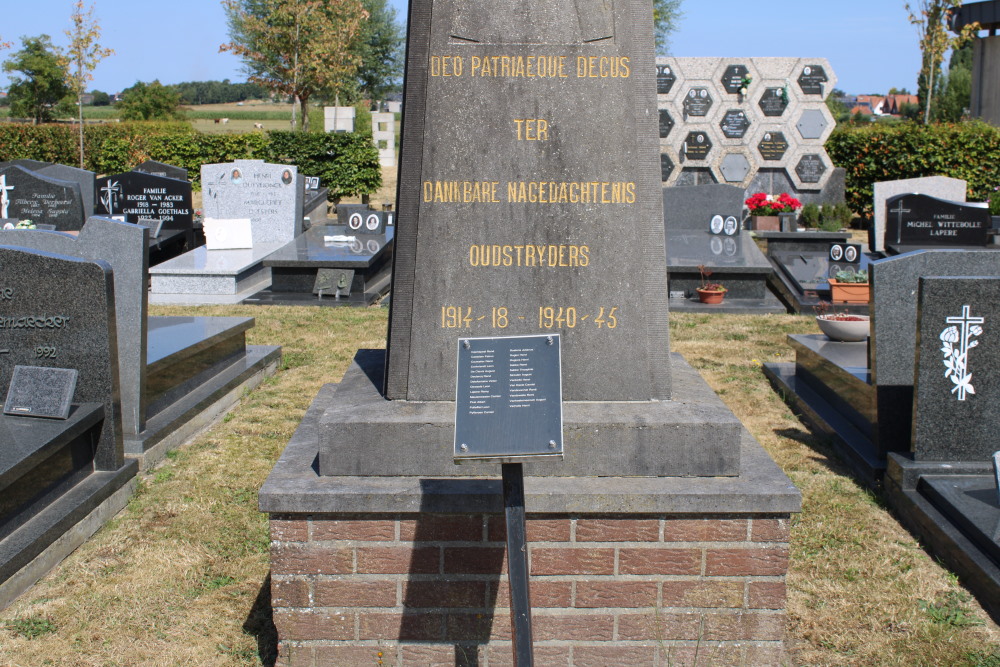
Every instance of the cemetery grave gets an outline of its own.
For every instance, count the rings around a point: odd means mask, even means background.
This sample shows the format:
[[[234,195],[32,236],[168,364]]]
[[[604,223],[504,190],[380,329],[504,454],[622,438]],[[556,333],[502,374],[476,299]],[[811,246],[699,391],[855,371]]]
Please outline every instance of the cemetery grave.
[[[44,175],[38,171],[32,171],[15,163],[7,163],[0,167],[0,219],[32,220],[36,224],[52,225],[56,229],[62,231],[75,231],[80,229],[85,219],[84,200],[79,182],[54,178]],[[43,163],[39,168],[51,166]]]
[[[99,178],[96,185],[96,214],[135,224],[147,221],[160,221],[149,234],[150,265],[159,264],[197,246],[201,239],[200,231],[195,228],[191,184],[186,177],[182,180],[134,170]]]
[[[757,236],[766,242],[766,255],[774,270],[769,279],[770,286],[792,312],[811,314],[823,303],[830,303],[832,299],[829,279],[835,279],[840,271],[853,272],[868,271],[871,263],[878,256],[868,252],[862,245],[849,242],[850,233],[846,232],[807,231],[803,232],[758,232]],[[858,314],[868,314],[869,304],[835,303],[837,311]]]
[[[445,608],[428,609],[414,586],[442,587],[464,571],[463,584],[491,590],[505,580],[497,514],[505,505],[496,466],[482,461],[455,466],[456,390],[459,340],[560,335],[565,458],[525,464],[524,508],[560,525],[601,519],[614,530],[637,522],[704,521],[706,526],[741,525],[726,546],[746,555],[763,551],[781,561],[783,537],[766,546],[749,540],[749,527],[780,525],[799,509],[799,494],[732,414],[683,359],[669,354],[667,280],[662,187],[656,177],[658,120],[643,111],[654,106],[652,16],[640,2],[551,7],[513,0],[459,7],[450,0],[418,0],[411,8],[399,195],[388,350],[360,350],[342,381],[321,390],[260,492],[260,505],[282,537],[272,542],[272,578],[281,584],[314,591],[321,578],[296,564],[342,548],[358,555],[340,575],[346,583],[380,581],[405,591],[377,610],[413,619],[411,629],[390,628],[378,650],[432,648],[448,662],[460,660],[459,650],[509,656],[505,628],[512,618],[495,598],[448,600]],[[307,657],[375,645],[357,624],[372,608],[337,608],[349,627],[342,637],[318,636],[298,621],[325,612],[330,600],[306,597],[272,600],[281,654],[304,651]],[[760,619],[748,632],[717,634],[712,646],[739,651],[748,639],[759,649],[756,664],[781,664],[782,642],[742,600],[727,608],[695,611],[719,627],[738,617]],[[566,535],[534,548],[533,578],[571,575],[597,585],[608,578],[575,566],[580,547]],[[395,546],[421,556],[382,576],[368,571],[362,531],[388,526]],[[600,554],[641,558],[645,550],[674,552],[657,534],[649,544],[623,534],[624,545]],[[486,351],[481,372],[496,376],[498,401],[510,380],[504,356]],[[518,370],[519,399],[540,399],[534,367]],[[556,628],[537,642],[548,648],[576,638]],[[343,525],[345,530],[314,542],[309,527]],[[451,557],[459,548],[479,565],[469,571]],[[635,581],[658,582],[667,574],[654,566]],[[532,119],[496,111],[516,107],[534,110]],[[664,656],[678,641],[670,638],[649,653]],[[551,76],[527,78],[528,60]],[[595,643],[612,651],[622,647],[609,635]],[[600,613],[631,618],[636,609],[611,609]],[[559,555],[551,568],[542,564],[551,545]],[[784,617],[780,602],[766,613],[768,621]],[[664,606],[638,614],[651,623]],[[540,615],[566,614],[561,606],[537,611]],[[782,581],[784,567],[778,563],[769,574]],[[694,642],[697,628],[674,636]],[[582,621],[593,611],[571,610]]]
[[[263,265],[263,259],[302,233],[304,214],[305,185],[300,179],[295,166],[269,164],[256,160],[238,160],[233,163],[202,165],[203,209],[206,228],[213,223],[223,229],[248,221],[251,235],[250,247],[240,244],[230,249],[212,249],[201,246],[152,268],[150,303],[163,304],[188,304],[237,303],[270,286],[270,268]]]
[[[668,282],[671,309],[676,311],[747,313],[783,313],[786,309],[769,290],[767,283],[772,267],[742,226],[744,191],[740,188],[723,184],[663,188],[664,223],[666,239]],[[701,305],[695,290],[702,281],[699,266],[711,272],[711,281],[723,284],[728,290],[721,305]]]
[[[107,263],[0,245],[0,264],[4,277],[0,292],[0,389],[7,400],[0,421],[3,445],[0,449],[0,485],[5,491],[0,508],[0,608],[5,607],[90,535],[127,502],[138,464],[124,456],[117,338],[111,268]],[[57,415],[54,419],[33,414]],[[61,394],[58,406],[52,400]]]
[[[246,346],[246,331],[254,326],[253,318],[178,317],[148,317],[147,310],[148,233],[145,228],[100,217],[90,218],[77,237],[59,233],[30,230],[5,231],[0,236],[0,243],[108,263],[112,269],[115,292],[114,307],[117,330],[122,433],[125,454],[142,459],[145,468],[213,419],[222,405],[228,406],[236,397],[231,395],[235,389],[256,384],[262,376],[273,372],[280,352],[276,347]]]

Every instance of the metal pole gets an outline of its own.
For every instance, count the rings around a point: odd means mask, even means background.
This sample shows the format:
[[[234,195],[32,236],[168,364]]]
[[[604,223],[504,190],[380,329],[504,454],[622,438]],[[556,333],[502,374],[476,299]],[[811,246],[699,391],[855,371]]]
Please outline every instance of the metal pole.
[[[509,585],[511,600],[511,621],[513,640],[514,667],[533,667],[533,647],[525,518],[523,475],[523,468],[521,463],[503,463],[502,468],[503,491],[506,519]]]

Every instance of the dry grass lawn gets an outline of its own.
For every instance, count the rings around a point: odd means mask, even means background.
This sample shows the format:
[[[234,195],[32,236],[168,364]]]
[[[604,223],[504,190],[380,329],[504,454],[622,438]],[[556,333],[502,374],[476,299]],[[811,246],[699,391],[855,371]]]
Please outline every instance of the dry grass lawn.
[[[155,314],[253,315],[258,324],[250,333],[251,343],[283,345],[284,361],[278,374],[246,397],[218,425],[176,452],[143,479],[138,493],[122,513],[0,616],[0,665],[31,667],[39,665],[269,665],[274,637],[267,616],[268,537],[266,517],[256,510],[256,493],[322,383],[339,380],[357,348],[384,346],[386,310],[260,307],[178,308],[151,308]],[[972,597],[905,531],[877,497],[856,484],[822,439],[809,432],[771,389],[758,366],[762,361],[791,359],[784,341],[786,333],[815,330],[810,318],[798,316],[715,316],[686,314],[671,316],[672,343],[701,373],[803,492],[803,512],[794,520],[789,588],[789,642],[796,665],[1000,666],[1000,633]]]

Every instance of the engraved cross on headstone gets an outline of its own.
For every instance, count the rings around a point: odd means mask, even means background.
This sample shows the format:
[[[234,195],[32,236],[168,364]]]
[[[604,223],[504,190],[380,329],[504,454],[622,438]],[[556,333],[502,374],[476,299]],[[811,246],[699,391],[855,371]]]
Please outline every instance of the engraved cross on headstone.
[[[966,368],[968,368],[967,363],[967,357],[969,346],[969,329],[970,325],[984,323],[985,319],[981,317],[970,317],[970,305],[963,305],[962,311],[962,315],[958,317],[950,317],[946,318],[946,323],[951,324],[957,324],[961,325],[961,329],[959,341],[961,356],[966,359]],[[966,391],[964,386],[960,385],[957,388],[959,401],[964,401],[966,397]]]
[[[101,188],[102,196],[102,203],[109,214],[114,214],[114,206],[117,196],[121,189],[119,183],[117,182],[108,181],[107,185]]]
[[[11,185],[8,186],[6,182],[6,174],[0,175],[0,218],[8,218],[8,208],[10,200],[8,192],[13,190],[15,186]]]
[[[897,209],[893,209],[889,210],[889,213],[894,213],[898,214],[897,223],[897,232],[896,243],[901,244],[902,220],[902,214],[911,212],[911,209],[903,209],[902,199],[900,199],[897,205]]]

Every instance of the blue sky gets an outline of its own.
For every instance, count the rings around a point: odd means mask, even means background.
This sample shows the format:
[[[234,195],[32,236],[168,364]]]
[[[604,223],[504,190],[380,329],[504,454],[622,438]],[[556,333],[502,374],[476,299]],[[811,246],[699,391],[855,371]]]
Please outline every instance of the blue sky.
[[[909,23],[901,0],[840,0],[836,2],[811,2],[800,0],[772,0],[754,3],[747,0],[683,0],[684,16],[674,37],[673,55],[681,57],[717,56],[722,57],[826,57],[839,77],[838,87],[850,93],[884,93],[891,87],[914,89],[920,59],[916,31]],[[158,79],[163,83],[215,79],[244,80],[237,57],[217,51],[220,44],[228,40],[224,15],[219,0],[90,0],[103,29],[102,43],[117,52],[98,66],[92,88],[114,93],[139,81]],[[4,6],[0,11],[0,37],[19,46],[19,37],[48,33],[56,44],[65,44],[73,0],[1,0]],[[401,22],[405,21],[407,0],[390,0]],[[0,88],[7,85],[6,76],[0,71]],[[0,60],[10,56],[9,51],[0,53]]]

